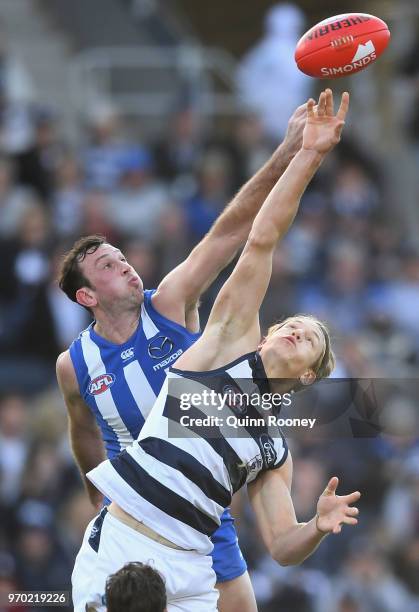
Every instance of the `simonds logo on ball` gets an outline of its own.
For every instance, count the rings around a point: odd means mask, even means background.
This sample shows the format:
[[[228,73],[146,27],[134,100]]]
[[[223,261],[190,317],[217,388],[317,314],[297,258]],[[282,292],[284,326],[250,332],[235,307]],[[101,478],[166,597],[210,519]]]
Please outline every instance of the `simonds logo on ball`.
[[[330,68],[323,67],[321,70],[322,75],[327,76],[334,76],[340,74],[347,74],[364,67],[377,59],[376,51],[371,39],[364,44],[359,44],[357,51],[351,62],[343,66]]]

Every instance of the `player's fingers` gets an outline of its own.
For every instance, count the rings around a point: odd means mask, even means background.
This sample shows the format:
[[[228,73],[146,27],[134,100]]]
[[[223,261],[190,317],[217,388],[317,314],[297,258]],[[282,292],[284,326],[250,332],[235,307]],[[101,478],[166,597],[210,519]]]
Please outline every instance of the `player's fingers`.
[[[336,491],[339,481],[337,477],[332,477],[330,480],[323,493],[323,495],[334,495]]]
[[[359,514],[359,509],[355,507],[349,507],[346,511],[346,515],[349,516],[358,516]]]
[[[314,99],[310,98],[307,103],[307,115],[310,119],[314,118],[314,109],[315,103]]]
[[[333,533],[335,534],[339,534],[341,531],[341,525],[338,525],[333,528]]]
[[[324,91],[320,93],[318,104],[317,114],[320,118],[321,117],[325,116],[326,112],[326,95]]]
[[[356,491],[352,493],[345,496],[342,496],[342,500],[347,504],[352,504],[359,500],[360,496],[361,498],[361,493],[358,491]]]
[[[298,106],[294,113],[294,116],[297,117],[304,116],[302,115],[306,114],[307,108],[307,103],[301,104],[303,105]]]
[[[349,101],[350,97],[348,92],[344,92],[342,95],[341,102],[339,109],[336,115],[338,119],[345,120],[345,118],[347,114],[349,106]]]
[[[345,517],[343,521],[344,524],[351,525],[356,525],[358,524],[358,520],[357,518],[349,517]]]
[[[326,115],[329,116],[333,116],[334,114],[334,104],[333,93],[331,89],[327,88],[325,91],[326,97]]]

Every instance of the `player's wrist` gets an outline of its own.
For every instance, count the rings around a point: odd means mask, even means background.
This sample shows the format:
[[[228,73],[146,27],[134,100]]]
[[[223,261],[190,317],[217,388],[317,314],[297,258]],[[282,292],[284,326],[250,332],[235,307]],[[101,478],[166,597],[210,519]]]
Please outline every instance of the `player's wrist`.
[[[322,536],[326,536],[329,535],[330,531],[325,531],[320,528],[319,525],[320,516],[318,512],[317,511],[315,518],[315,524],[317,532],[321,534]]]
[[[321,164],[327,153],[320,152],[314,148],[304,146],[304,143],[298,154],[302,158],[308,163],[313,165],[317,167]]]
[[[270,160],[270,169],[276,181],[282,173],[283,173],[299,150],[294,150],[294,148],[284,140],[277,148],[273,154]]]

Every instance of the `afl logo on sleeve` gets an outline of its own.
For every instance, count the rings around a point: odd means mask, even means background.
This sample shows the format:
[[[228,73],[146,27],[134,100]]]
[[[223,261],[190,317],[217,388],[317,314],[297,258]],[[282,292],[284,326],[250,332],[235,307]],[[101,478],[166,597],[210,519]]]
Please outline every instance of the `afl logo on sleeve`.
[[[114,384],[116,378],[114,374],[110,373],[100,375],[91,381],[88,387],[88,393],[91,395],[97,395],[102,393],[106,391],[110,387]]]
[[[164,358],[170,354],[174,347],[174,342],[166,336],[160,335],[151,340],[148,346],[148,353],[150,357],[154,359],[159,360]]]
[[[267,434],[262,434],[259,439],[259,443],[263,459],[265,469],[270,469],[274,466],[277,459],[277,453],[275,449],[273,439]]]

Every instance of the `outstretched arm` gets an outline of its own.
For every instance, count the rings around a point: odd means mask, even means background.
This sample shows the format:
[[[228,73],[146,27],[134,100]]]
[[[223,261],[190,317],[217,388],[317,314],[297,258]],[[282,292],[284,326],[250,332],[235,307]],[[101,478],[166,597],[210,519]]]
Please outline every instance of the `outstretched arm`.
[[[270,191],[300,148],[306,115],[306,103],[296,109],[289,122],[287,133],[284,141],[265,164],[240,190],[215,223],[209,232],[193,250],[188,258],[167,275],[160,284],[156,293],[153,297],[153,304],[161,313],[183,325],[192,326],[188,312],[195,309],[200,297],[212,283],[221,271],[233,258],[246,241],[254,219],[256,215]]]
[[[278,242],[284,235],[292,223],[297,212],[300,200],[307,186],[326,155],[339,142],[349,104],[349,93],[343,93],[340,108],[335,116],[334,112],[332,91],[328,89],[320,95],[317,107],[312,99],[307,104],[307,120],[303,135],[303,146],[270,193],[256,217],[244,250],[233,272],[220,291],[212,309],[205,333],[211,333],[213,327],[222,327],[224,336],[227,333],[231,341],[237,338],[243,339],[248,334],[253,339],[257,325],[258,312],[268,287],[271,275],[273,252]]]
[[[263,540],[271,555],[280,565],[293,565],[301,563],[314,552],[324,537],[330,533],[339,534],[343,524],[350,525],[357,525],[358,508],[350,506],[360,498],[360,493],[356,492],[343,496],[336,495],[338,477],[331,478],[326,488],[318,500],[316,516],[307,523],[298,523],[296,518],[293,504],[290,493],[292,477],[292,464],[290,456],[282,467],[276,470],[264,472],[248,487],[249,496]]]

